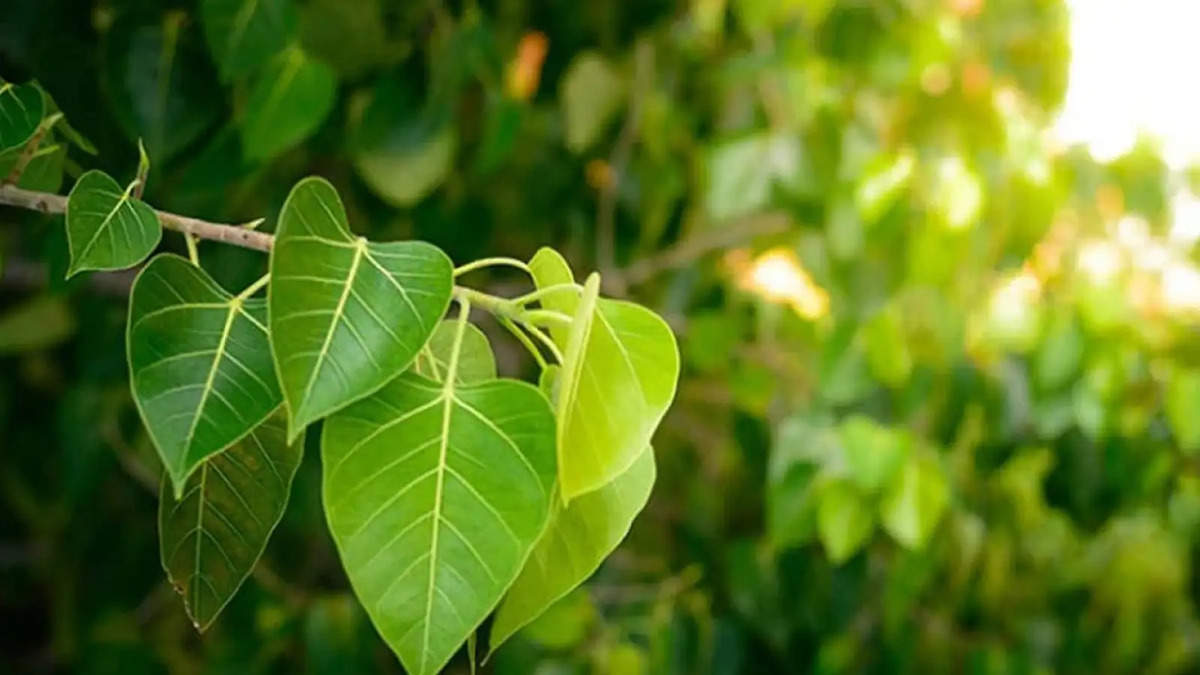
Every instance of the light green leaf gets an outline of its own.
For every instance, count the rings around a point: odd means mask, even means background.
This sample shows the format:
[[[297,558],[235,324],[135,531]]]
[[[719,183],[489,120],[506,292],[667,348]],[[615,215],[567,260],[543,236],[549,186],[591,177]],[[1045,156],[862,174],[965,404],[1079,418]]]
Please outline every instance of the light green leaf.
[[[910,459],[884,495],[880,504],[880,514],[883,527],[900,543],[909,548],[919,548],[924,545],[935,528],[948,504],[949,490],[946,478],[937,463],[931,457],[919,456]]]
[[[202,270],[179,256],[166,254],[155,257],[139,274],[131,290],[127,343],[131,387],[134,399],[178,495],[189,475],[207,458],[229,446],[260,425],[282,401],[270,355],[266,326],[266,308],[264,300],[231,296]]]
[[[451,169],[458,143],[457,132],[448,112],[437,106],[427,107],[400,83],[389,77],[373,93],[354,132],[354,165],[359,174],[374,192],[394,206],[405,207],[415,204],[439,186]]]
[[[262,160],[271,158],[301,142],[315,131],[327,116],[334,103],[336,91],[336,76],[330,67],[309,57],[297,47],[273,62],[257,81],[250,94],[241,128],[242,146],[247,159]]]
[[[560,500],[555,499],[550,522],[521,573],[508,592],[492,626],[489,641],[489,650],[494,651],[509,637],[591,576],[605,559],[621,542],[650,496],[656,474],[653,449],[647,447],[631,467],[611,482],[572,501],[567,507],[563,507]]]
[[[288,445],[285,441],[283,419],[276,417],[264,423],[239,442],[203,463],[199,471],[189,479],[181,500],[174,499],[165,479],[162,484],[159,507],[160,557],[172,585],[182,596],[188,614],[197,630],[204,631],[233,596],[262,554],[271,534],[283,515],[289,497],[291,484],[302,457],[303,441]]]
[[[422,675],[438,672],[491,611],[516,577],[547,522],[554,476],[553,414],[543,394],[526,383],[503,379],[474,384],[458,384],[456,349],[442,385],[410,373],[397,377],[375,394],[330,417],[325,423],[322,444],[324,473],[323,496],[329,525],[352,585],[382,637],[397,654],[409,674]]]
[[[566,650],[580,645],[586,638],[591,627],[596,623],[597,615],[596,607],[585,590],[580,589],[563,597],[548,608],[526,627],[522,635],[541,647],[552,650]]]
[[[598,298],[598,276],[588,279],[582,298],[572,289],[547,293],[542,305],[574,316],[572,326],[564,341],[561,329],[551,333],[564,347],[564,360],[559,378],[560,395],[557,401],[559,477],[564,502],[604,485],[626,471],[650,443],[654,431],[674,397],[679,371],[679,351],[669,326],[654,313],[633,303]],[[572,281],[570,270],[558,254],[543,248],[530,262],[531,272],[539,288]]]
[[[161,238],[161,225],[153,209],[132,195],[137,182],[122,189],[116,181],[102,171],[93,170],[81,175],[69,194],[65,220],[70,262],[67,277],[85,270],[111,270],[128,268],[142,261],[155,249]]]
[[[472,383],[496,378],[497,372],[495,358],[486,335],[477,326],[467,323],[460,347],[459,362],[457,368],[459,383]],[[418,356],[413,366],[417,373],[433,380],[441,382],[448,370],[456,334],[456,321],[444,320],[436,328],[427,345]]]
[[[625,84],[619,73],[599,54],[585,51],[574,58],[565,73],[560,94],[560,103],[565,122],[566,145],[572,152],[580,153],[592,145],[608,123],[619,110],[625,94]]]
[[[799,139],[794,134],[763,132],[739,139],[716,144],[708,152],[705,160],[707,183],[705,203],[709,215],[716,221],[743,216],[766,207],[770,203],[773,189],[777,184],[789,185],[804,178],[803,154]]]
[[[885,427],[862,415],[852,415],[840,424],[839,435],[852,480],[867,493],[875,493],[888,483],[903,463],[909,452],[908,439],[895,430]]]
[[[20,353],[53,347],[69,338],[74,334],[76,327],[74,314],[64,298],[56,295],[42,295],[30,299],[7,310],[0,315],[0,355]]]
[[[874,515],[866,499],[854,484],[848,481],[832,481],[823,487],[817,514],[818,535],[831,561],[836,564],[844,562],[856,553],[865,543],[874,529]]]
[[[1179,447],[1185,454],[1193,455],[1200,450],[1200,371],[1184,368],[1178,368],[1171,373],[1166,387],[1164,401],[1164,410],[1171,430]]]
[[[296,35],[297,16],[291,0],[201,0],[200,11],[205,37],[222,79],[227,81],[250,74],[285,48]]]
[[[150,159],[145,147],[143,140],[139,138],[137,142],[139,158],[135,179],[138,184],[138,190],[139,194],[144,189],[151,166]]]
[[[283,206],[270,260],[269,317],[272,351],[289,413],[289,438],[293,438],[308,424],[379,389],[411,364],[448,307],[453,283],[452,263],[442,251],[422,241],[371,243],[350,233],[345,211],[335,189],[326,180],[312,176],[297,183]]]
[[[32,83],[18,85],[0,80],[0,151],[23,147],[36,132],[45,114],[45,104],[41,93],[36,85]]]

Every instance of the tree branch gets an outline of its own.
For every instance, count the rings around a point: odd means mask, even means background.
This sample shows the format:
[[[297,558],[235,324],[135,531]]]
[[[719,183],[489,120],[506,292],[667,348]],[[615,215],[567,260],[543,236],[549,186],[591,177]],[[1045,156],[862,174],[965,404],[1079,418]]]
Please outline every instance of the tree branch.
[[[237,225],[214,223],[163,211],[156,210],[157,217],[164,228],[191,235],[199,239],[211,240],[266,252],[271,250],[274,240],[273,235]],[[0,204],[33,210],[48,214],[58,214],[65,213],[68,199],[61,195],[27,190],[11,185],[0,185]]]

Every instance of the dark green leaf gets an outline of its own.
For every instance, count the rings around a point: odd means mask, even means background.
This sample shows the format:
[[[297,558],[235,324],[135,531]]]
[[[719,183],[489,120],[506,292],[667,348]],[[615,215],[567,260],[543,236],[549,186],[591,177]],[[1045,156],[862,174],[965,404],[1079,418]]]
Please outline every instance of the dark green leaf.
[[[34,83],[18,85],[0,80],[0,152],[23,146],[36,132],[45,114],[45,104],[40,91]]]
[[[69,194],[65,223],[71,261],[68,271],[68,277],[85,270],[111,270],[128,268],[142,261],[156,248],[161,238],[162,230],[157,216],[152,208],[134,196],[135,182],[122,189],[116,181],[102,171],[92,170],[81,176]]]
[[[200,13],[207,42],[222,79],[226,81],[245,76],[259,69],[287,46],[296,36],[297,16],[291,0],[203,0],[200,5]]]
[[[298,144],[314,132],[331,110],[336,92],[336,80],[333,70],[321,62],[313,60],[297,48],[289,50],[269,67],[257,81],[251,93],[241,125],[242,146],[247,159],[258,160],[268,159]]]

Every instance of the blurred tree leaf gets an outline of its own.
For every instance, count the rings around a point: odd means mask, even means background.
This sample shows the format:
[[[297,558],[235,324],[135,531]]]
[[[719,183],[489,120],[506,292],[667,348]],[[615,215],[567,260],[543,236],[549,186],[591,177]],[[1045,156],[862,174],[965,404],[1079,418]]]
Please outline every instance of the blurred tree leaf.
[[[773,188],[778,185],[792,185],[805,178],[801,142],[792,134],[760,132],[738,140],[722,142],[711,146],[704,157],[707,181],[705,204],[709,217],[717,221],[745,215],[764,208],[770,203]]]
[[[448,306],[452,283],[452,265],[446,255],[431,245],[416,241],[372,243],[351,234],[345,211],[335,188],[322,178],[304,178],[292,190],[283,207],[270,260],[269,313],[271,347],[289,414],[289,435],[296,436],[306,425],[376,390],[412,363]]]
[[[286,51],[263,71],[250,93],[241,127],[242,147],[248,160],[268,159],[296,145],[312,134],[324,120],[333,106],[336,92],[336,79],[332,69],[319,61],[312,60],[301,49],[295,48]]]
[[[178,501],[174,499],[168,481],[163,480],[159,503],[160,550],[162,563],[175,589],[183,597],[188,614],[197,630],[206,630],[253,569],[286,508],[293,478],[302,458],[303,442],[286,445],[284,420],[279,416],[265,422],[240,441],[204,462],[198,472],[190,478]]]
[[[870,418],[860,415],[852,415],[843,421],[839,427],[839,435],[852,480],[867,494],[876,493],[893,478],[896,472],[904,463],[909,451],[909,440],[897,431],[880,425]]]
[[[1185,368],[1177,368],[1172,372],[1166,388],[1164,405],[1166,416],[1178,445],[1186,454],[1193,455],[1200,450],[1200,370]]]
[[[131,142],[144,137],[149,153],[165,163],[206,131],[221,114],[223,98],[215,75],[201,45],[195,41],[193,32],[182,29],[187,18],[181,12],[166,12],[159,25],[146,25],[124,16],[118,19],[107,35],[105,47],[105,86],[117,118]]]
[[[562,597],[551,605],[524,629],[523,634],[534,642],[546,648],[560,650],[567,649],[580,644],[586,639],[588,631],[596,621],[596,610],[590,598],[585,590],[579,589]],[[492,649],[499,643],[494,643]]]
[[[868,364],[873,375],[881,382],[892,387],[900,387],[908,380],[913,368],[913,361],[899,311],[893,307],[886,307],[878,312],[864,324],[865,346]]]
[[[157,247],[162,235],[161,225],[153,209],[133,195],[137,185],[136,181],[122,189],[116,181],[102,171],[92,170],[80,177],[69,194],[66,215],[66,229],[70,260],[67,276],[72,276],[84,270],[111,270],[128,268],[142,261]]]
[[[283,402],[271,360],[266,325],[267,304],[262,300],[230,295],[202,269],[175,255],[165,254],[155,257],[138,275],[131,292],[127,341],[131,388],[135,402],[171,479],[177,497],[183,492],[185,481],[205,459],[223,450],[263,423]]]
[[[291,0],[201,0],[200,13],[207,41],[223,81],[228,81],[250,75],[282,51],[296,36],[297,16]]]
[[[940,520],[949,500],[949,486],[940,466],[932,459],[923,455],[915,455],[909,459],[886,491],[880,504],[880,517],[883,527],[900,543],[910,548],[919,548],[923,546]]]
[[[603,56],[594,52],[583,52],[574,57],[562,80],[559,97],[565,128],[565,145],[574,153],[582,153],[595,143],[607,125],[619,110],[625,95],[625,83],[623,78]]]
[[[821,491],[817,515],[817,524],[819,537],[831,561],[836,564],[841,564],[850,558],[866,543],[874,528],[874,514],[868,501],[852,483],[844,480],[836,480],[825,485]]]
[[[375,88],[355,132],[354,165],[358,172],[375,193],[393,205],[402,207],[411,206],[434,190],[445,178],[452,166],[458,143],[457,132],[446,111],[437,107],[422,110],[402,83],[386,78]]]
[[[40,295],[8,309],[0,315],[0,354],[14,354],[50,348],[59,344],[73,335],[76,329],[75,316],[63,297],[55,295]]]
[[[18,187],[29,190],[57,193],[62,188],[64,163],[66,158],[66,147],[60,143],[41,145],[34,151],[16,183]],[[21,156],[23,149],[17,148],[0,154],[0,175],[8,176]]]

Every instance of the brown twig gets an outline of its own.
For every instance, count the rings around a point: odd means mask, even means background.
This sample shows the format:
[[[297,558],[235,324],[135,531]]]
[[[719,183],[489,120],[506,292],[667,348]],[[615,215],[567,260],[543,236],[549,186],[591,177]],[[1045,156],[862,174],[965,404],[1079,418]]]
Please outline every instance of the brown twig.
[[[274,240],[273,235],[237,225],[215,223],[163,211],[156,210],[157,217],[164,228],[191,235],[199,239],[211,240],[266,252],[271,250]],[[0,185],[0,204],[33,210],[48,214],[64,214],[67,206],[67,198],[61,195],[27,190],[11,185]]]

